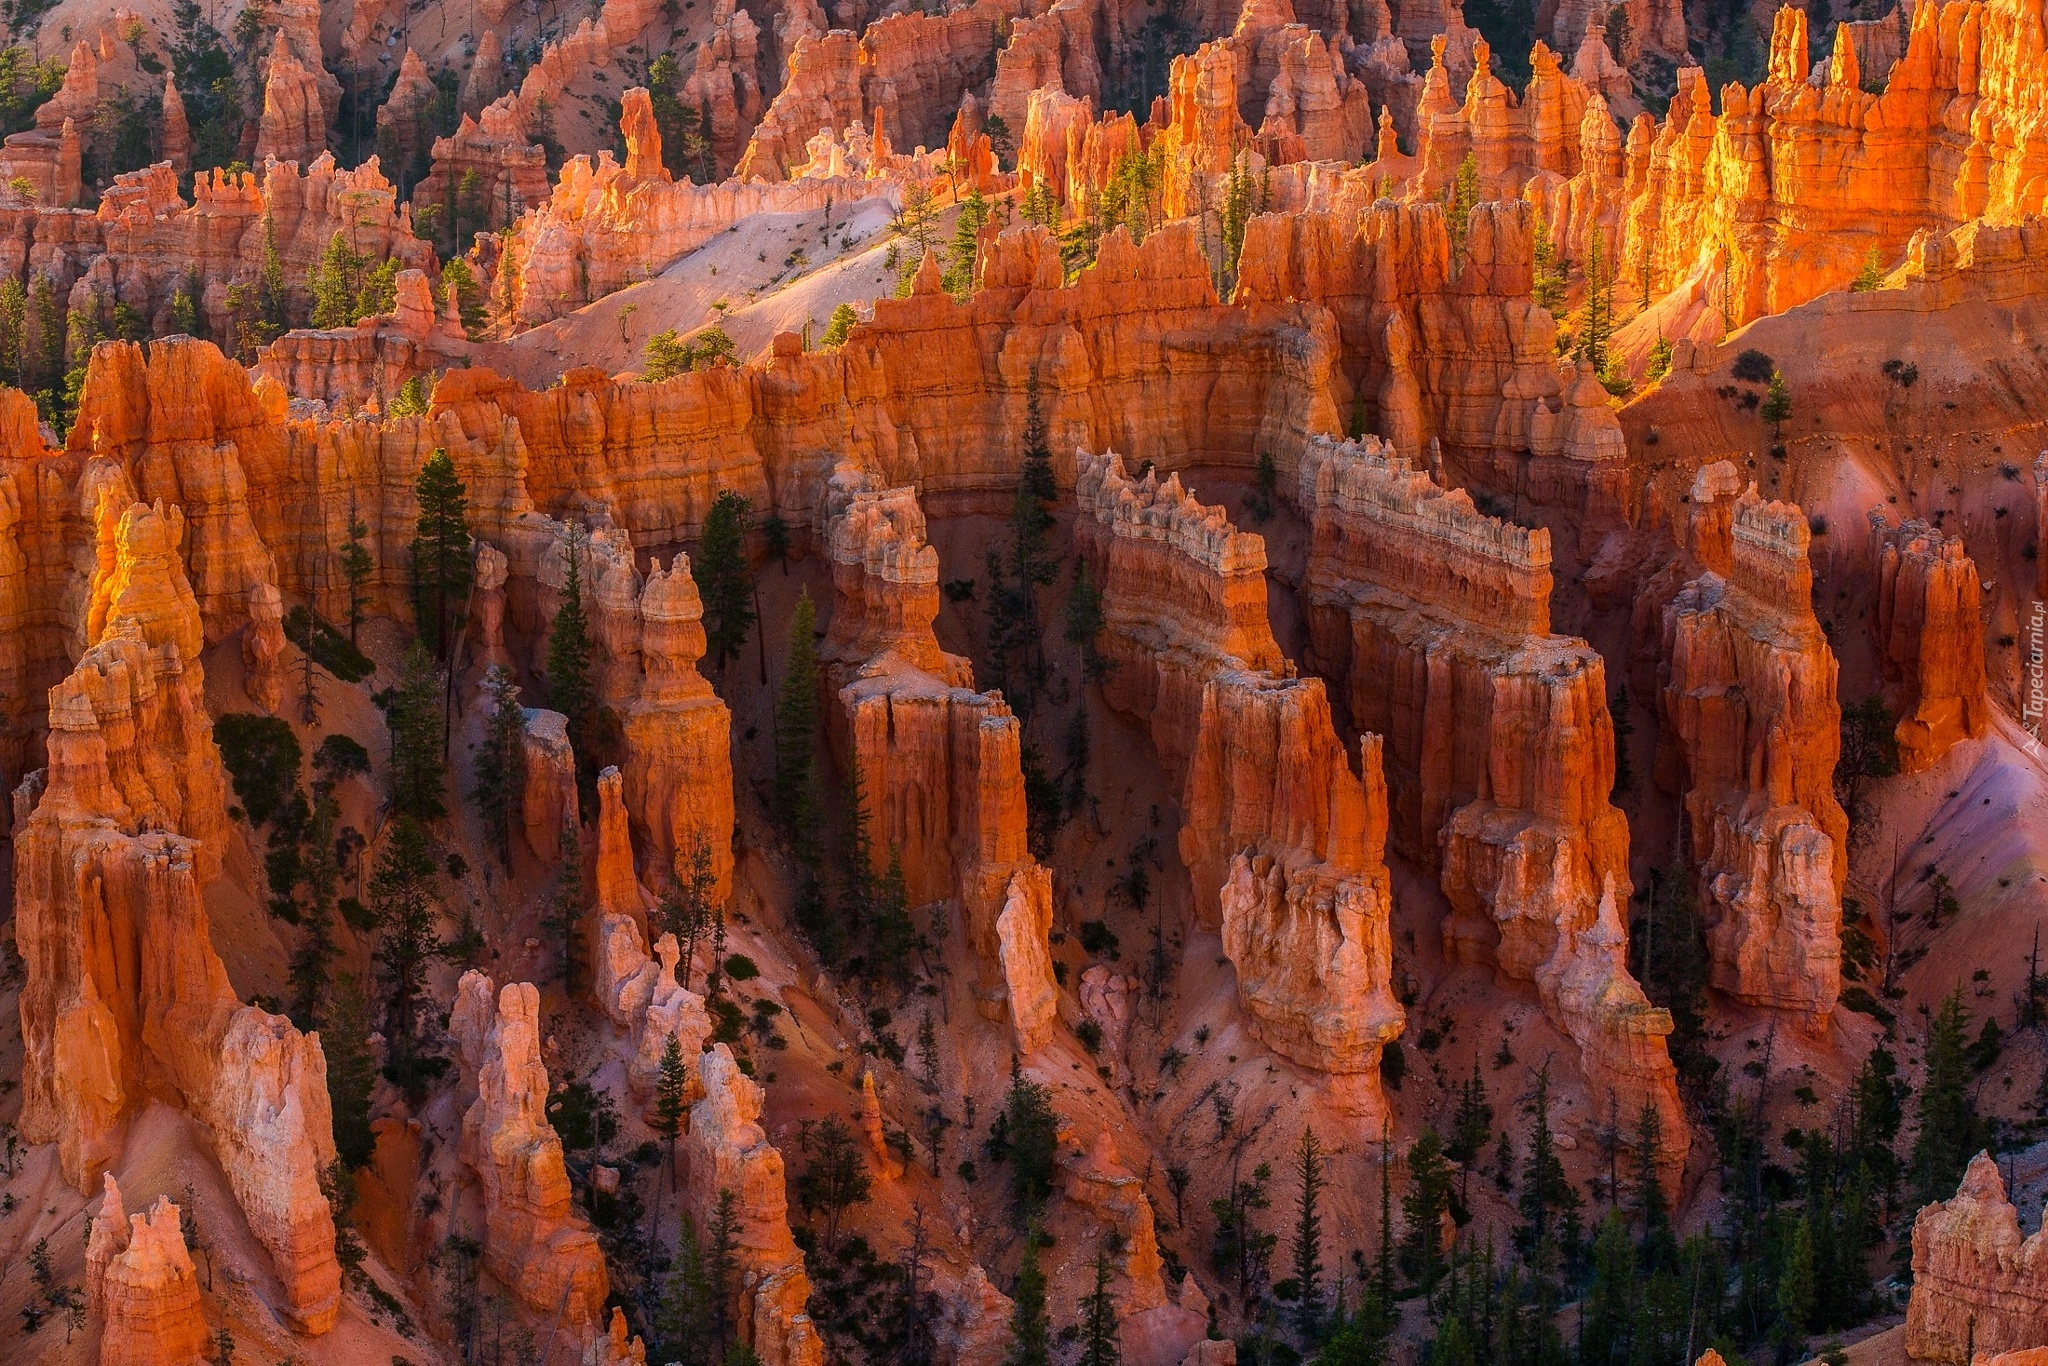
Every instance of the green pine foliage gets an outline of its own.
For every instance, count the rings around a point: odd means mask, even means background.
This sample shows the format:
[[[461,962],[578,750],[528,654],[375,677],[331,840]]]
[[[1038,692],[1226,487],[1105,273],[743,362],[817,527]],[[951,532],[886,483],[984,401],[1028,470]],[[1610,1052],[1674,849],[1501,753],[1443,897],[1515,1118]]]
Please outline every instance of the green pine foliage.
[[[813,830],[818,804],[815,751],[820,719],[819,687],[820,673],[816,641],[816,611],[806,588],[800,595],[789,626],[789,650],[775,710],[773,805],[787,832],[800,841],[816,838]]]
[[[955,224],[954,234],[946,254],[947,263],[942,276],[943,287],[956,299],[964,301],[973,291],[978,235],[988,220],[990,211],[988,203],[978,190],[971,189],[963,200]]]
[[[561,598],[549,628],[546,667],[549,701],[566,719],[570,741],[581,770],[594,762],[590,737],[597,694],[592,676],[592,647],[583,597],[582,530],[573,520],[568,527],[564,550],[565,566]]]
[[[390,777],[394,810],[417,821],[432,821],[446,814],[444,793],[445,779],[444,703],[442,677],[421,642],[415,640],[407,652],[398,684],[376,696],[385,713],[391,748]]]
[[[708,513],[691,569],[702,603],[708,656],[713,666],[722,668],[726,661],[740,652],[755,621],[755,583],[744,540],[752,525],[751,501],[733,490],[721,491]]]
[[[432,893],[436,863],[424,827],[408,814],[396,817],[370,883],[370,907],[379,929],[374,957],[385,989],[390,1047],[394,1061],[410,1058],[416,1050],[419,1014],[429,966],[447,951],[437,931],[438,911]]]
[[[487,670],[484,686],[487,707],[484,739],[477,752],[472,798],[492,846],[496,849],[502,866],[510,868],[512,828],[524,784],[524,712],[517,687],[510,672],[496,663]]]
[[[822,343],[825,348],[834,348],[844,344],[852,329],[860,321],[858,312],[851,303],[843,302],[834,307]]]
[[[643,348],[644,358],[640,379],[644,382],[660,382],[685,374],[738,364],[736,344],[720,325],[713,324],[684,339],[672,328],[650,338]]]
[[[337,1157],[349,1170],[366,1166],[374,1153],[375,1139],[370,1127],[370,1100],[377,1076],[376,1057],[367,1039],[371,1031],[369,1003],[354,976],[343,972],[334,981],[332,1004],[320,1026]]]
[[[1051,1326],[1046,1301],[1046,1288],[1039,1256],[1040,1234],[1035,1223],[1027,1228],[1018,1281],[1013,1291],[1012,1342],[1003,1366],[1052,1366]]]
[[[415,608],[420,636],[434,660],[446,664],[462,629],[462,614],[473,579],[472,539],[467,521],[466,491],[446,450],[437,447],[423,465],[414,485],[419,511],[411,553]]]

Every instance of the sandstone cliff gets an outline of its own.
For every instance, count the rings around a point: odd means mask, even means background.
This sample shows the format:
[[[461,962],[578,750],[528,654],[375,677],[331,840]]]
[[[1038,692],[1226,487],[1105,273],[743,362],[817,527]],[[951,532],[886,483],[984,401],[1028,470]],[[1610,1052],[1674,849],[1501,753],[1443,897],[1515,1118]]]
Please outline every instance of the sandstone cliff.
[[[925,520],[912,489],[874,489],[866,473],[842,466],[827,490],[826,547],[833,571],[834,607],[822,657],[840,705],[830,727],[836,743],[857,767],[871,820],[876,874],[896,858],[912,905],[952,896],[961,904],[977,963],[976,1001],[991,1018],[1010,1019],[1020,1051],[1033,1052],[1049,1039],[1057,1000],[1046,943],[1052,922],[1051,876],[1027,851],[1020,726],[999,694],[974,692],[969,661],[942,653],[931,628],[938,611],[938,556],[925,540]]]
[[[1452,910],[1442,930],[1448,957],[1491,964],[1505,977],[1534,982],[1549,1018],[1578,1043],[1588,1087],[1630,1116],[1652,1107],[1661,1123],[1660,1173],[1674,1189],[1690,1143],[1665,1042],[1672,1026],[1668,1012],[1651,1006],[1627,969],[1628,826],[1608,798],[1614,782],[1614,738],[1603,661],[1583,640],[1551,634],[1549,535],[1481,515],[1463,491],[1447,491],[1377,441],[1359,445],[1322,440],[1303,455],[1295,495],[1313,535],[1303,592],[1316,669],[1343,683],[1353,723],[1385,732],[1392,838],[1409,855],[1436,867]]]
[[[1912,1233],[1913,1284],[1906,1325],[1906,1347],[1913,1359],[1962,1365],[1989,1356],[2040,1345],[2041,1326],[2048,1313],[2048,1233],[2022,1237],[2017,1210],[2009,1201],[1996,1161],[1982,1152],[1973,1159],[1954,1198],[1920,1209]]]
[[[1203,921],[1219,926],[1253,1030],[1270,1048],[1305,1066],[1342,1076],[1354,1105],[1379,1113],[1378,1062],[1383,1045],[1399,1033],[1404,1016],[1391,990],[1391,881],[1382,858],[1387,818],[1377,736],[1364,741],[1365,778],[1354,773],[1335,731],[1321,680],[1295,678],[1266,621],[1264,541],[1232,527],[1220,508],[1204,506],[1183,492],[1178,477],[1129,479],[1120,456],[1080,455],[1078,539],[1102,587],[1110,703],[1148,723],[1169,780],[1181,785],[1185,820],[1179,843]]]
[[[95,1218],[87,1250],[88,1306],[102,1324],[98,1362],[103,1366],[195,1366],[214,1345],[201,1308],[199,1277],[181,1233],[179,1208],[161,1194],[147,1214],[126,1215],[118,1186],[110,1174],[105,1178],[105,1198]]]
[[[29,976],[21,1000],[25,1063],[22,1133],[33,1142],[56,1142],[64,1178],[83,1191],[120,1155],[127,1114],[152,1092],[178,1096],[207,1131],[253,1236],[272,1258],[285,1289],[287,1315],[301,1332],[324,1333],[336,1319],[340,1286],[333,1225],[318,1176],[335,1154],[319,1040],[236,998],[210,939],[200,888],[219,872],[226,831],[225,778],[203,701],[200,612],[176,550],[184,524],[175,513],[135,503],[105,533],[87,615],[89,647],[68,679],[50,692],[49,766],[17,791],[16,897],[18,942]]]
[[[811,1290],[802,1253],[796,1246],[788,1224],[783,1158],[758,1123],[763,1098],[759,1086],[740,1072],[728,1046],[719,1043],[701,1057],[702,1097],[693,1105],[685,1145],[688,1163],[683,1195],[700,1227],[708,1227],[723,1192],[734,1195],[739,1218],[734,1251],[741,1271],[737,1320],[749,1326],[752,1345],[765,1366],[824,1366],[823,1344],[805,1308]]]
[[[1797,507],[1763,500],[1752,487],[1738,496],[1723,491],[1721,509],[1694,507],[1695,556],[1705,568],[1662,612],[1659,782],[1682,794],[1708,938],[1713,986],[1747,1002],[1796,1011],[1822,1027],[1840,989],[1840,895],[1847,872],[1847,819],[1834,795],[1832,777],[1841,741],[1835,658],[1812,611],[1807,519]]]

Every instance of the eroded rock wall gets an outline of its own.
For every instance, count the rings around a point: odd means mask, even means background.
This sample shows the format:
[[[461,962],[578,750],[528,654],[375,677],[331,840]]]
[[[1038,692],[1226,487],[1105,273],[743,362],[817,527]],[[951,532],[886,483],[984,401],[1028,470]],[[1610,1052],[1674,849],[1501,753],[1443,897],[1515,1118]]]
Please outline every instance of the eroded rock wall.
[[[1912,1232],[1913,1285],[1906,1323],[1906,1348],[1913,1359],[1958,1365],[2040,1344],[2041,1326],[2048,1314],[2048,1232],[2023,1238],[2017,1210],[2009,1200],[1996,1162],[1986,1153],[1974,1157],[1954,1198],[1921,1208]]]

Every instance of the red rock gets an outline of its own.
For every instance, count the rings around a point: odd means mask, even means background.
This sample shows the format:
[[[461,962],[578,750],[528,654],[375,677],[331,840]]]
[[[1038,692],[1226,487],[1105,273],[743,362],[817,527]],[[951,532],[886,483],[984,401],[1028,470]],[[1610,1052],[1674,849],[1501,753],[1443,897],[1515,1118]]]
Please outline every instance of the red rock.
[[[1148,722],[1170,782],[1182,784],[1185,819],[1178,846],[1193,881],[1197,915],[1221,928],[1224,950],[1237,970],[1239,996],[1261,1041],[1297,1063],[1341,1076],[1356,1107],[1379,1112],[1378,1056],[1404,1022],[1391,988],[1391,882],[1382,858],[1387,819],[1375,736],[1363,741],[1365,780],[1354,774],[1336,734],[1321,680],[1295,678],[1267,623],[1264,540],[1233,528],[1220,507],[1205,507],[1183,492],[1177,476],[1129,480],[1120,457],[1082,455],[1076,537],[1102,585],[1106,656],[1116,663],[1104,687],[1110,704]]]
[[[1872,567],[1878,589],[1872,628],[1879,666],[1886,677],[1902,685],[1896,732],[1902,773],[1919,772],[1932,765],[1958,741],[1982,734],[1989,722],[1989,704],[1985,694],[1984,633],[1979,614],[1980,591],[1976,569],[1960,537],[1949,537],[1917,520],[1894,527],[1881,508],[1870,511]]]
[[[1448,491],[1377,443],[1313,442],[1300,461],[1295,494],[1313,534],[1303,592],[1316,668],[1343,682],[1354,724],[1386,728],[1387,780],[1395,845],[1437,867],[1452,911],[1443,928],[1447,956],[1492,964],[1505,977],[1534,983],[1549,1018],[1581,1046],[1580,1066],[1592,1092],[1633,1117],[1650,1105],[1662,1121],[1661,1172],[1674,1191],[1689,1141],[1664,1038],[1672,1029],[1668,1013],[1651,1006],[1627,970],[1628,826],[1608,797],[1614,781],[1614,743],[1603,661],[1584,641],[1550,633],[1550,536],[1479,514],[1463,491]]]
[[[735,1255],[742,1272],[740,1320],[752,1325],[753,1347],[765,1366],[824,1366],[823,1345],[805,1307],[810,1292],[803,1257],[789,1229],[783,1158],[758,1124],[763,1099],[759,1086],[739,1071],[728,1046],[720,1043],[700,1058],[701,1097],[693,1106],[684,1146],[689,1157],[683,1195],[700,1228],[709,1226],[722,1191],[734,1193],[740,1218],[735,1234]]]
[[[126,1215],[111,1174],[106,1178],[106,1199],[96,1217],[87,1255],[90,1308],[103,1320],[98,1361],[104,1366],[196,1366],[213,1344],[202,1310],[199,1279],[181,1233],[179,1208],[161,1195],[147,1214]]]
[[[567,719],[557,712],[526,708],[521,738],[524,774],[521,807],[527,845],[542,862],[551,866],[560,862],[564,829],[581,826],[574,757],[567,734]]]
[[[2017,1209],[2009,1202],[1996,1162],[1982,1152],[1972,1160],[1954,1199],[1922,1207],[1915,1220],[1912,1237],[1913,1286],[1906,1322],[1906,1349],[1914,1359],[1964,1365],[1974,1360],[2038,1345],[2044,1318],[2048,1318],[2048,1233],[2022,1237]]]
[[[1696,857],[1714,986],[1746,1002],[1799,1012],[1822,1028],[1840,990],[1840,896],[1847,871],[1846,818],[1833,794],[1832,776],[1840,745],[1835,658],[1812,611],[1807,519],[1796,506],[1761,500],[1753,488],[1734,499],[1727,532],[1698,512],[1694,530],[1702,564],[1727,564],[1726,576],[1709,567],[1663,610],[1659,782],[1682,792]]]
[[[456,1033],[475,1069],[477,1098],[464,1116],[462,1155],[481,1180],[485,1214],[484,1265],[529,1308],[573,1325],[595,1325],[608,1291],[605,1261],[590,1227],[574,1206],[560,1141],[546,1117],[547,1075],[539,1056],[538,993],[530,983],[508,983],[490,1008],[491,981],[473,971],[465,976],[459,1000],[471,1002]]]
[[[258,164],[270,159],[307,166],[325,149],[327,117],[322,105],[320,86],[312,70],[293,51],[284,29],[279,29],[266,66],[263,100],[255,157]]]

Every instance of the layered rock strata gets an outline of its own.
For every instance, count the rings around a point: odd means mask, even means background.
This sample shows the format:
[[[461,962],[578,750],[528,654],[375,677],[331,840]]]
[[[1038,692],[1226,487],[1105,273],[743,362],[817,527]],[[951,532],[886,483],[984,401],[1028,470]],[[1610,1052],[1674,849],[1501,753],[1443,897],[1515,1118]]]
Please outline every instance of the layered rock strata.
[[[699,1069],[703,1095],[692,1105],[689,1128],[683,1144],[688,1159],[683,1194],[700,1227],[709,1227],[723,1193],[731,1192],[739,1218],[733,1239],[740,1273],[735,1318],[765,1366],[823,1366],[824,1345],[805,1307],[811,1291],[802,1254],[790,1231],[783,1157],[759,1125],[762,1103],[761,1087],[741,1072],[728,1046],[720,1043],[702,1056]]]
[[[1628,826],[1608,798],[1614,782],[1614,738],[1603,661],[1584,641],[1550,631],[1550,536],[1478,513],[1464,491],[1447,491],[1380,442],[1345,443],[1314,441],[1301,460],[1294,496],[1311,529],[1311,546],[1302,588],[1315,668],[1341,683],[1353,724],[1384,731],[1391,839],[1407,855],[1437,869],[1452,911],[1442,927],[1447,955],[1491,964],[1504,976],[1534,983],[1547,1015],[1581,1048],[1581,1067],[1595,1096],[1633,1118],[1649,1107],[1661,1123],[1660,1173],[1674,1188],[1690,1144],[1665,1041],[1672,1028],[1669,1013],[1651,1005],[1627,969]]]
[[[1745,1002],[1795,1011],[1821,1026],[1839,994],[1841,895],[1847,872],[1847,819],[1834,794],[1833,774],[1841,743],[1836,660],[1813,612],[1807,517],[1795,506],[1762,500],[1753,486],[1735,496],[1730,478],[1716,499],[1693,508],[1694,555],[1705,568],[1662,611],[1659,783],[1682,795],[1709,945],[1711,985]]]
[[[1989,719],[1978,574],[1963,541],[1915,519],[1895,526],[1880,508],[1869,513],[1872,568],[1877,594],[1871,627],[1880,671],[1900,689],[1896,731],[1902,772],[1919,772],[1937,762],[1957,741],[1983,734]]]
[[[300,1332],[324,1333],[336,1319],[340,1287],[332,1219],[318,1177],[335,1155],[319,1039],[237,999],[210,941],[201,887],[219,873],[226,832],[225,777],[203,701],[201,612],[177,551],[187,528],[177,512],[133,503],[114,524],[109,504],[125,490],[119,472],[104,468],[100,555],[85,614],[88,647],[70,676],[50,692],[48,767],[17,790],[16,898],[18,943],[28,972],[20,1003],[24,1046],[22,1133],[30,1142],[55,1142],[64,1178],[85,1190],[121,1153],[127,1116],[151,1093],[178,1096],[207,1132],[252,1235],[272,1259],[284,1290],[286,1315]]]
[[[1387,818],[1377,736],[1363,741],[1364,778],[1355,773],[1336,734],[1321,680],[1297,678],[1275,642],[1266,615],[1264,542],[1184,493],[1177,476],[1130,479],[1118,455],[1080,455],[1078,539],[1102,586],[1109,702],[1148,723],[1170,782],[1180,784],[1185,817],[1179,843],[1202,922],[1219,927],[1253,1029],[1270,1048],[1305,1066],[1347,1078],[1356,1105],[1378,1111],[1378,1058],[1405,1018],[1391,990],[1391,882],[1382,858]]]
[[[2043,1323],[2048,1321],[2048,1232],[2023,1238],[2017,1211],[2009,1200],[1996,1161],[1983,1152],[1973,1159],[1954,1198],[1921,1208],[1912,1229],[1913,1285],[1906,1322],[1906,1348],[1912,1359],[1966,1366],[1971,1361],[2040,1345]]]
[[[460,1046],[465,1075],[475,1077],[476,1097],[463,1119],[462,1156],[480,1180],[485,1218],[483,1265],[529,1309],[584,1327],[596,1327],[609,1289],[604,1258],[590,1225],[575,1208],[560,1140],[545,1115],[549,1079],[540,1058],[538,993],[531,983],[509,983],[498,992],[488,977],[472,970],[460,981],[450,1029]]]
[[[1027,850],[1020,725],[999,694],[973,692],[971,664],[941,651],[931,626],[938,613],[938,556],[925,539],[925,516],[910,488],[877,489],[861,470],[843,465],[827,490],[826,546],[834,581],[834,607],[821,656],[840,705],[832,725],[835,741],[857,767],[872,822],[876,874],[896,861],[912,905],[952,897],[962,908],[977,961],[977,1003],[993,1018],[1009,1018],[1020,1049],[1028,1053],[1045,1044],[1055,1021],[1057,1000],[1047,942],[1052,920],[1052,879]]]
[[[100,1366],[196,1366],[214,1343],[202,1311],[199,1279],[182,1234],[179,1207],[161,1194],[147,1214],[126,1215],[119,1188],[110,1173],[105,1179],[105,1197],[94,1219],[86,1253],[88,1307],[101,1323]]]

